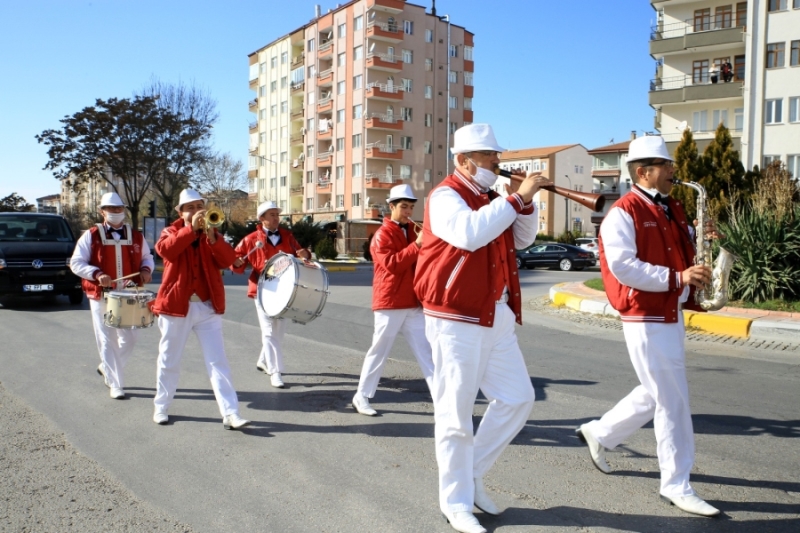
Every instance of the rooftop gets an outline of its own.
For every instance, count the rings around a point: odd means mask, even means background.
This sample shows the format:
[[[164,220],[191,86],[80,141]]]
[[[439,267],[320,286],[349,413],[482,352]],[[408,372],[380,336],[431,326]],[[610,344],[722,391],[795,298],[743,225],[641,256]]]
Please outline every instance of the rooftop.
[[[580,144],[569,144],[565,145],[560,145],[556,146],[535,148],[515,150],[509,150],[500,154],[501,161],[515,160],[520,159],[531,159],[547,157],[556,153],[576,146],[580,146]]]

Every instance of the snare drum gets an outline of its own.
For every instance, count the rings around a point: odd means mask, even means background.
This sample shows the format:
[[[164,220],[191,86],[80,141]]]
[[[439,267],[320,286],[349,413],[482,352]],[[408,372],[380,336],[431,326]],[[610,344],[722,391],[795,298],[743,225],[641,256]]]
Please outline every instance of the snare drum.
[[[297,323],[306,324],[320,316],[328,295],[328,283],[327,270],[317,263],[309,263],[284,253],[279,253],[272,257],[267,263],[259,279],[256,297],[259,307],[271,318],[287,318]]]
[[[106,292],[105,296],[106,308],[104,315],[104,325],[120,329],[135,329],[151,327],[154,322],[154,315],[151,310],[149,303],[155,300],[155,293],[149,290],[123,289]]]

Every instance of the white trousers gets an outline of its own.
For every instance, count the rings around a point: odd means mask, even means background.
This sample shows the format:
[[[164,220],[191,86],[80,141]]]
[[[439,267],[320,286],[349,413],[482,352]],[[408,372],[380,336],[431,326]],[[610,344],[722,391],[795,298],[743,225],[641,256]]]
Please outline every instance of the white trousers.
[[[103,315],[106,307],[104,301],[89,299],[94,331],[103,371],[110,387],[115,388],[124,388],[124,380],[123,371],[131,355],[138,336],[138,329],[122,329],[109,327],[104,324]]]
[[[265,364],[270,375],[276,373],[282,373],[284,369],[283,360],[282,342],[284,337],[287,325],[285,319],[280,319],[270,318],[258,304],[258,300],[254,300],[262,335],[262,348],[259,357],[259,361]]]
[[[373,398],[375,394],[386,361],[398,333],[401,332],[409,345],[421,369],[430,390],[434,371],[431,347],[425,335],[425,318],[421,307],[416,308],[376,310],[374,314],[374,329],[372,345],[366,354],[358,386],[358,393],[367,398]]]
[[[690,472],[694,463],[694,439],[685,366],[684,340],[685,334],[682,313],[678,322],[673,324],[657,323],[623,323],[623,329],[631,361],[641,384],[600,419],[588,423],[589,430],[599,443],[608,449],[613,449],[649,421],[653,419],[661,477],[660,493],[666,497],[687,496],[695,493],[689,483]]]
[[[432,392],[434,406],[436,455],[439,472],[440,507],[442,511],[451,513],[466,511],[471,512],[474,504],[474,478],[483,478],[502,452],[527,422],[534,400],[534,392],[514,329],[515,316],[507,304],[497,304],[494,326],[490,328],[426,316],[426,334],[433,351],[434,370]],[[479,388],[490,403],[473,438],[473,408]]]
[[[238,399],[232,382],[230,369],[224,348],[221,315],[216,314],[210,302],[190,302],[187,317],[179,317],[163,315],[158,316],[158,325],[162,335],[159,347],[157,370],[157,389],[154,402],[157,411],[166,412],[174,397],[179,379],[180,363],[189,335],[193,330],[199,341],[214,394],[222,416],[238,412]]]

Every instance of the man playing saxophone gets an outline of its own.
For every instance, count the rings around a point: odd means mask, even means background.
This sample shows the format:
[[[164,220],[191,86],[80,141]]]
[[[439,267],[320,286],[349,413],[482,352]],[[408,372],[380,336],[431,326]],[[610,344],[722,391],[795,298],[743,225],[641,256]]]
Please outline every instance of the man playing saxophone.
[[[694,461],[694,441],[685,365],[683,307],[702,312],[692,296],[694,291],[707,285],[711,279],[711,269],[704,265],[693,265],[695,250],[684,211],[680,203],[669,197],[673,184],[674,163],[661,136],[645,136],[632,141],[629,146],[628,169],[635,182],[633,189],[614,204],[601,225],[599,242],[602,277],[610,303],[620,314],[629,355],[640,384],[601,418],[582,425],[577,430],[578,437],[586,443],[595,466],[604,473],[611,473],[605,455],[606,449],[613,449],[646,423],[653,420],[661,475],[660,492],[661,498],[687,512],[704,516],[717,516],[719,511],[697,496],[688,480]],[[717,236],[711,223],[696,231],[706,231],[708,236]]]

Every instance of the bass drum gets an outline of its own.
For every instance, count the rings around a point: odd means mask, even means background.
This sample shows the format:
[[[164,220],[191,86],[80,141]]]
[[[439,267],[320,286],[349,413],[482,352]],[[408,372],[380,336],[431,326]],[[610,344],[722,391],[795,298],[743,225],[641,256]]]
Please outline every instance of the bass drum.
[[[271,318],[288,319],[301,324],[306,324],[320,316],[329,293],[327,270],[317,263],[306,262],[284,253],[279,253],[268,261],[259,279],[256,297],[260,309]]]

